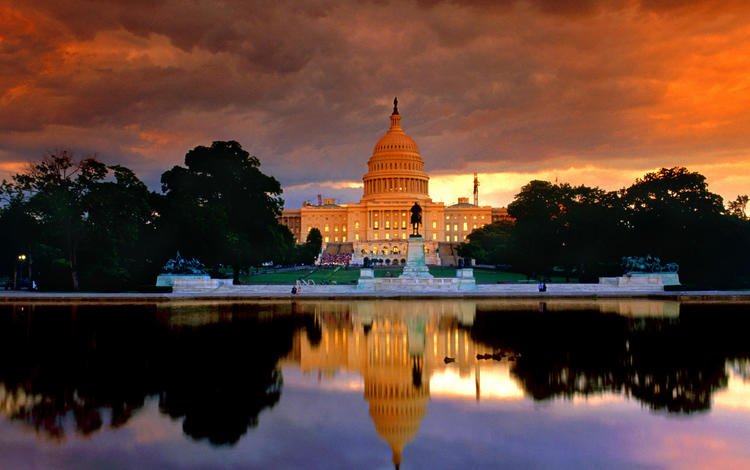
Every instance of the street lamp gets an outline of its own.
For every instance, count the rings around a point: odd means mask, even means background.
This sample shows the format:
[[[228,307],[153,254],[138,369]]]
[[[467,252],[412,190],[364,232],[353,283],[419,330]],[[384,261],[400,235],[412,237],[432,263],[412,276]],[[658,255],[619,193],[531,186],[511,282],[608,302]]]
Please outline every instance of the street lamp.
[[[28,256],[24,253],[22,253],[17,256],[16,268],[14,271],[13,288],[17,290],[19,287],[19,283],[23,278],[23,264],[26,260]],[[19,275],[20,272],[20,277]]]

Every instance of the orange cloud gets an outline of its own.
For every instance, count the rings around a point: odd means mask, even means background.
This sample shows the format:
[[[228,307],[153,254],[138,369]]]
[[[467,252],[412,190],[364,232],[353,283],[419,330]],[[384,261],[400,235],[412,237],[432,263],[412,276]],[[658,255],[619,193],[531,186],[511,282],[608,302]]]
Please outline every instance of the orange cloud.
[[[69,147],[81,153],[95,153],[132,167],[152,183],[191,148],[215,140],[236,139],[263,161],[264,169],[290,187],[328,182],[359,182],[375,140],[385,129],[391,96],[400,95],[404,128],[417,142],[433,179],[434,199],[449,202],[471,190],[458,176],[481,171],[483,201],[505,205],[528,179],[542,178],[618,189],[646,171],[664,166],[684,165],[699,172],[704,167],[712,189],[726,197],[750,192],[749,180],[739,175],[750,151],[750,7],[744,2],[690,1],[555,2],[532,0],[490,5],[485,2],[401,2],[397,9],[386,3],[306,2],[305,7],[199,0],[186,7],[183,2],[135,3],[40,0],[0,4],[0,161],[34,160],[51,148]]]

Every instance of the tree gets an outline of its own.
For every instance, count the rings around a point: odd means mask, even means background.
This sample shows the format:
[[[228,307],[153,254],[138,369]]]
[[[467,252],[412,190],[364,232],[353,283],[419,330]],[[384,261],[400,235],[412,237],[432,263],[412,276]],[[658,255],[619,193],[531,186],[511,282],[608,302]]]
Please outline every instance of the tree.
[[[528,274],[548,272],[553,269],[590,280],[610,271],[620,256],[622,234],[621,219],[621,199],[616,193],[585,186],[572,187],[568,184],[554,184],[544,181],[532,181],[524,187],[507,209],[516,220],[511,239],[513,264]]]
[[[68,151],[48,154],[40,163],[31,164],[26,173],[18,174],[13,177],[13,181],[6,186],[6,191],[12,191],[19,195],[18,201],[24,203],[28,214],[39,224],[41,233],[40,240],[42,244],[40,251],[53,258],[58,258],[66,265],[74,291],[79,289],[78,255],[81,242],[84,236],[86,225],[86,216],[85,199],[96,183],[102,180],[107,174],[107,166],[92,157],[77,159]]]
[[[302,264],[313,264],[321,250],[323,241],[322,235],[320,231],[316,226],[310,229],[307,235],[305,243],[299,246],[298,253],[298,261]]]
[[[513,265],[529,276],[547,271],[555,264],[560,254],[562,241],[560,237],[560,218],[563,208],[560,203],[563,198],[563,193],[570,189],[569,185],[554,185],[548,181],[533,180],[521,188],[521,192],[515,196],[514,200],[508,207],[508,214],[517,221],[513,231],[512,244],[514,248],[513,259]]]
[[[667,262],[678,262],[682,273],[695,280],[704,278],[714,271],[716,260],[724,256],[727,247],[717,243],[725,223],[723,202],[720,196],[709,191],[704,176],[681,167],[673,167],[646,174],[623,192],[628,228],[631,234],[629,246],[631,254],[651,254]]]
[[[510,220],[501,220],[487,225],[472,231],[467,237],[467,242],[459,245],[458,250],[459,255],[463,257],[475,258],[479,263],[496,265],[505,264],[510,264],[512,253],[511,239],[515,223]]]
[[[748,203],[750,199],[747,195],[738,195],[736,199],[728,203],[727,210],[729,214],[740,219],[747,220],[746,208]]]
[[[596,282],[599,276],[615,274],[619,274],[619,261],[622,255],[622,247],[624,232],[622,222],[622,209],[621,200],[617,193],[581,185],[563,192],[563,199],[559,202],[563,208],[560,218],[559,232],[561,241],[561,250],[557,265],[570,274],[574,273],[581,281]]]
[[[237,141],[216,141],[209,147],[199,146],[189,151],[185,157],[185,167],[176,166],[162,174],[162,188],[165,193],[164,212],[160,225],[171,233],[173,248],[211,265],[225,264],[232,266],[236,283],[241,268],[260,264],[278,254],[279,240],[284,239],[277,220],[284,202],[280,197],[282,190],[278,180],[260,172],[260,160],[246,152]]]
[[[38,163],[31,164],[26,172],[14,176],[11,182],[4,182],[0,191],[8,201],[2,215],[12,225],[16,240],[5,240],[14,251],[33,253],[34,265],[41,277],[44,288],[81,288],[81,272],[86,271],[87,280],[97,283],[112,282],[118,286],[130,279],[142,250],[138,243],[151,213],[148,191],[131,170],[118,165],[108,166],[92,157],[77,159],[70,151],[60,151],[46,156]]]
[[[130,169],[117,165],[108,167],[112,176],[112,180],[100,182],[92,187],[84,202],[88,227],[85,246],[81,250],[82,263],[86,266],[86,283],[89,287],[110,288],[121,288],[134,280],[143,281],[150,277],[147,269],[150,262],[148,256],[151,239],[148,232],[153,230],[152,210],[149,191]]]
[[[5,196],[0,207],[0,227],[4,227],[0,232],[0,266],[2,266],[0,273],[12,273],[9,278],[14,279],[21,267],[18,263],[18,257],[24,254],[27,258],[27,269],[31,270],[34,254],[33,249],[38,239],[39,228],[37,223],[29,214],[27,210],[27,204],[20,195],[11,190],[6,190],[8,183],[3,181],[3,185],[0,189],[0,194]]]

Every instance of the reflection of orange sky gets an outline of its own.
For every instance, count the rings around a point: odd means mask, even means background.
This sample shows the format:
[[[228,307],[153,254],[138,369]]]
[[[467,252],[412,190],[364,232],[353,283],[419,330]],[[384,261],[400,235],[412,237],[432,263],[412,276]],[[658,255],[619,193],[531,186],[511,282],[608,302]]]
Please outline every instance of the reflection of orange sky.
[[[727,388],[717,391],[713,396],[713,407],[716,409],[732,410],[741,412],[750,413],[750,381],[746,381],[740,376],[730,369],[728,372],[729,378]]]
[[[517,380],[511,377],[508,363],[499,363],[479,366],[480,384],[480,390],[479,397],[483,400],[518,400],[524,398],[524,393]],[[430,389],[432,397],[452,397],[476,399],[476,371],[466,376],[461,376],[456,369],[446,368],[445,370],[437,372],[430,377]]]

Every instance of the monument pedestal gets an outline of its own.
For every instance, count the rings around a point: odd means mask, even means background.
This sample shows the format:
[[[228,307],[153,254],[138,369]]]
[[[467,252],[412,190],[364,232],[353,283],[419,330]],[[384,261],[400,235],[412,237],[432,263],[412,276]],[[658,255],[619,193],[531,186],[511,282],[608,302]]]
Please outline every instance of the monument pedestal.
[[[408,238],[407,249],[407,254],[406,263],[403,269],[403,273],[398,277],[402,279],[430,279],[434,277],[429,272],[428,267],[425,262],[424,239],[420,236],[412,236]]]
[[[476,286],[472,269],[458,269],[456,278],[436,278],[431,275],[425,261],[425,241],[420,235],[408,239],[406,264],[401,275],[397,278],[375,278],[373,270],[368,268],[361,269],[358,290],[375,291],[410,292],[416,293],[435,292],[454,292],[475,290]]]

